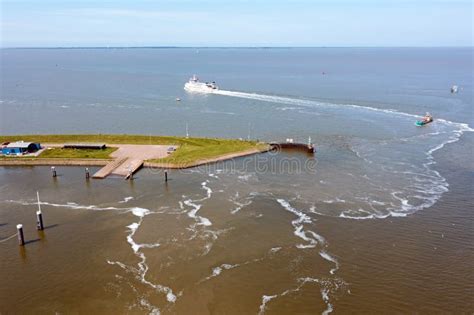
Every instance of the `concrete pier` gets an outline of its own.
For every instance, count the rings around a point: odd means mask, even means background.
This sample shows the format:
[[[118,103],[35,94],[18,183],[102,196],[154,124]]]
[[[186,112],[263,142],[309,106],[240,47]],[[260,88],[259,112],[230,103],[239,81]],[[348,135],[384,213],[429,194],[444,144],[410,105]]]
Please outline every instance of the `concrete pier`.
[[[102,179],[106,177],[112,173],[113,171],[127,160],[126,158],[120,158],[122,159],[117,159],[112,161],[106,165],[98,171],[93,175],[93,178]]]
[[[112,172],[112,174],[122,176],[126,178],[127,179],[143,166],[144,162],[144,160],[129,158],[115,169]]]

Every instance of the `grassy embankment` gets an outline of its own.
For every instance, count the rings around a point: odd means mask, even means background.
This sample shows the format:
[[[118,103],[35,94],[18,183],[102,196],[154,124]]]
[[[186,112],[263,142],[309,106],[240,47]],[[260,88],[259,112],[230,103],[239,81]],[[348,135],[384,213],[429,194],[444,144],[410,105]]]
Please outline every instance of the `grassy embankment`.
[[[112,144],[133,144],[166,145],[178,145],[179,147],[174,153],[167,157],[162,159],[152,160],[150,162],[175,164],[176,165],[186,166],[200,161],[218,158],[222,156],[254,150],[264,150],[268,145],[254,141],[246,141],[227,139],[195,138],[190,138],[167,136],[124,135],[104,135],[98,134],[96,135],[30,135],[0,136],[0,143],[8,141],[15,141],[20,140],[43,143],[68,143],[91,142]],[[108,148],[104,150],[81,150],[53,148],[55,149],[46,150],[37,158],[60,158],[69,159],[82,158],[107,159],[116,148]]]

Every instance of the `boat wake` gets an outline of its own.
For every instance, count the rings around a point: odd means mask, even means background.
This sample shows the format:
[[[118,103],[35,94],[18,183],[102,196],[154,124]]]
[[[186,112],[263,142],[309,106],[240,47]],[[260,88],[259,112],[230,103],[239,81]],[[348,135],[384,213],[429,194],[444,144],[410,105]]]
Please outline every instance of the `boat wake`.
[[[360,159],[359,164],[346,173],[339,173],[339,169],[332,170],[330,180],[325,179],[317,189],[320,193],[330,197],[323,200],[314,200],[314,194],[310,192],[302,197],[313,205],[314,210],[323,215],[337,216],[347,219],[379,219],[389,217],[402,217],[434,205],[449,188],[448,182],[434,167],[436,163],[433,154],[447,145],[458,141],[464,133],[474,131],[468,124],[455,122],[439,118],[427,128],[414,128],[413,123],[420,116],[395,110],[352,104],[340,104],[300,98],[222,90],[216,90],[214,94],[231,97],[241,98],[286,105],[283,110],[292,112],[301,109],[323,112],[326,120],[333,116],[339,124],[351,124],[360,119],[363,123],[367,134],[360,137],[352,136],[345,145]],[[333,198],[334,193],[343,190],[348,192],[343,201]],[[380,136],[372,137],[374,130],[379,130]],[[238,211],[246,204],[240,203],[236,209]],[[314,121],[315,126],[325,121]],[[398,126],[390,129],[389,125]]]

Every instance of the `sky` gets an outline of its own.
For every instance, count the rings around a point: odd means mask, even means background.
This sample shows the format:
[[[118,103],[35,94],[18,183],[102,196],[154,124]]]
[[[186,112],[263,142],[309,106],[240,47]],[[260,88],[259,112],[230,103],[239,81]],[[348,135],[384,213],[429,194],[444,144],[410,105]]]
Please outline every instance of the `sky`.
[[[0,47],[70,47],[93,46],[310,46],[320,47],[383,46],[473,46],[473,0],[252,0],[95,0],[0,0],[1,20]]]

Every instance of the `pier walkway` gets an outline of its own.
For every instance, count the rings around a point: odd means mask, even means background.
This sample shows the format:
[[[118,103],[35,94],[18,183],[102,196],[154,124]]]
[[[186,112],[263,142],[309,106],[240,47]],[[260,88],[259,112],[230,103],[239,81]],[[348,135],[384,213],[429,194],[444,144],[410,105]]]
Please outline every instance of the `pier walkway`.
[[[109,163],[93,175],[93,178],[97,178],[102,179],[111,174],[121,176],[127,178],[138,170],[143,166],[145,160],[149,160],[163,158],[167,156],[170,148],[176,149],[176,146],[164,145],[131,145],[126,144],[122,145],[109,145],[118,147],[119,148],[110,155],[115,159]]]
[[[122,159],[117,159],[112,161],[107,164],[93,175],[93,178],[102,179],[106,177],[112,173],[113,171],[127,160],[126,158],[120,158]]]

